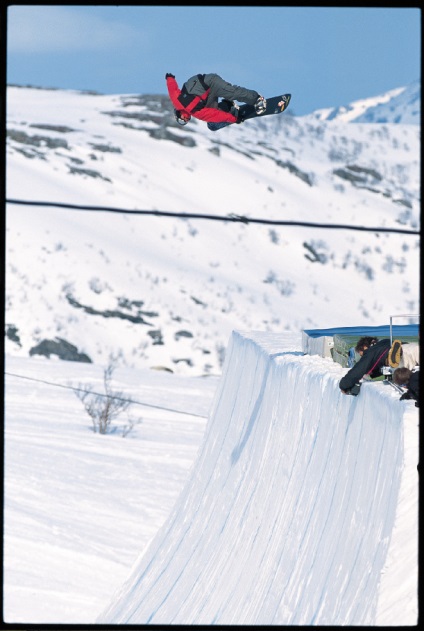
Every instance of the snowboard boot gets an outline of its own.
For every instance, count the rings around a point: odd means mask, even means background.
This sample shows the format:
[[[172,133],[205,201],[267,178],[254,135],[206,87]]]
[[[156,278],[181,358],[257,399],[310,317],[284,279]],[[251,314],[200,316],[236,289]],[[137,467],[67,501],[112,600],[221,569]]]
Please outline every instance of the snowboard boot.
[[[232,114],[233,107],[237,107],[234,101],[232,101],[228,99],[222,99],[217,107],[221,110],[227,112],[231,112]]]
[[[262,114],[265,112],[266,108],[266,100],[263,96],[259,96],[254,105],[255,110],[258,115]]]
[[[234,121],[238,124],[244,121],[244,119],[241,114],[239,107],[235,102],[227,99],[222,99],[219,105],[219,109],[230,113],[238,120]]]
[[[237,118],[236,123],[236,124],[240,124],[241,123],[245,120],[240,110],[236,105],[232,110],[231,113]]]

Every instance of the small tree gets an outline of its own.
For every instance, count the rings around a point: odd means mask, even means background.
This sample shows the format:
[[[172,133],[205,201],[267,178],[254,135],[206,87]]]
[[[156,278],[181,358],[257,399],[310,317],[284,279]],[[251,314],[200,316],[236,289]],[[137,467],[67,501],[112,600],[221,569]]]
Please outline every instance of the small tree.
[[[92,386],[84,387],[80,387],[76,392],[77,397],[80,399],[92,421],[94,432],[105,434],[111,431],[112,422],[123,412],[127,410],[132,403],[130,399],[124,397],[124,393],[113,390],[111,384],[113,372],[115,371],[116,365],[115,359],[111,358],[109,365],[105,368],[103,378],[104,394],[94,392]],[[132,421],[130,427],[124,429],[124,435],[127,435],[134,425]]]

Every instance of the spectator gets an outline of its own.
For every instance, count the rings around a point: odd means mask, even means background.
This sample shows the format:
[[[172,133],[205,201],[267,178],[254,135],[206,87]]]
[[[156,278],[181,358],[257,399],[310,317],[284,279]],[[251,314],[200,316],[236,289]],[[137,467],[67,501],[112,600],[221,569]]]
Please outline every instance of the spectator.
[[[402,342],[399,340],[395,340],[391,348],[389,355],[389,365],[393,368],[404,367],[413,370],[419,363],[419,343],[414,343]]]
[[[339,383],[339,387],[344,394],[350,394],[356,396],[359,392],[361,384],[360,381],[366,374],[372,379],[381,376],[381,368],[387,365],[387,359],[391,347],[389,338],[378,341],[376,337],[362,337],[358,342],[355,349],[360,356],[360,360],[346,373]]]
[[[400,398],[400,400],[411,399],[415,399],[415,406],[419,408],[419,369],[414,371],[408,368],[404,367],[399,367],[394,371],[393,376],[393,382],[400,386],[405,386],[407,390]]]

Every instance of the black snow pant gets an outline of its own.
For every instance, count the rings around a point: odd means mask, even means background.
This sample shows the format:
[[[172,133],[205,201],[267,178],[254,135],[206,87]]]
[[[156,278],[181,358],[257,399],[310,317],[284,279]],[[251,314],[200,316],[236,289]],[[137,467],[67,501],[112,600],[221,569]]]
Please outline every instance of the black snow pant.
[[[253,105],[260,96],[258,92],[228,83],[218,75],[213,73],[204,74],[204,82],[211,88],[205,106],[208,107],[217,108],[218,104],[218,97],[232,101],[237,101],[251,105]]]

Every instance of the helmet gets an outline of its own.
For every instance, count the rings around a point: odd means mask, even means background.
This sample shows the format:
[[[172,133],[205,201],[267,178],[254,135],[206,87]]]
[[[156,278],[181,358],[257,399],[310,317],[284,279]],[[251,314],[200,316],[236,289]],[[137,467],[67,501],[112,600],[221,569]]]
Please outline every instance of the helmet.
[[[178,124],[182,125],[183,126],[187,124],[191,118],[191,115],[183,110],[178,110],[174,109],[174,116]]]

